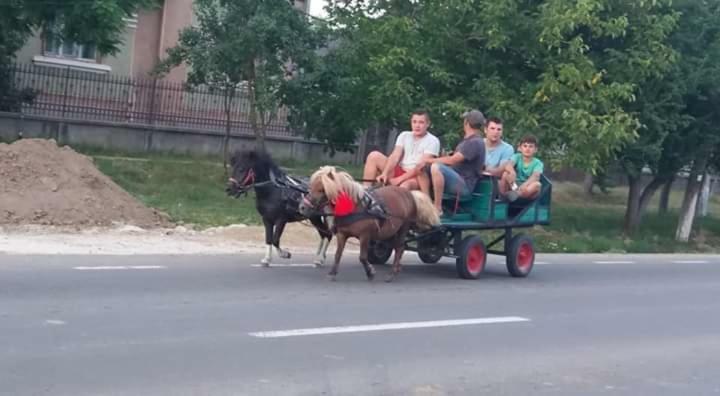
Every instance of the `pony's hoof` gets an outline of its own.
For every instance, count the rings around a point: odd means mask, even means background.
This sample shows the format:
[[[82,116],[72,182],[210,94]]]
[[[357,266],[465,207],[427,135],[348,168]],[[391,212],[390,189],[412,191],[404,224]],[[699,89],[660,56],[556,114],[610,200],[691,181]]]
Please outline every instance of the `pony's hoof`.
[[[365,275],[367,275],[367,280],[369,281],[373,281],[375,276],[375,274],[373,273],[369,273]]]
[[[289,251],[285,250],[279,250],[279,256],[284,259],[289,259],[291,258],[291,254]]]
[[[263,267],[269,267],[271,263],[272,262],[268,259],[266,258],[263,258],[260,262]]]
[[[386,277],[385,282],[389,283],[393,282],[396,276],[396,274],[391,274]]]
[[[324,264],[324,262],[322,260],[316,259],[313,263],[316,269],[317,268],[321,268]]]
[[[328,274],[327,276],[329,281],[333,281],[334,283],[336,280],[336,276],[338,275]]]

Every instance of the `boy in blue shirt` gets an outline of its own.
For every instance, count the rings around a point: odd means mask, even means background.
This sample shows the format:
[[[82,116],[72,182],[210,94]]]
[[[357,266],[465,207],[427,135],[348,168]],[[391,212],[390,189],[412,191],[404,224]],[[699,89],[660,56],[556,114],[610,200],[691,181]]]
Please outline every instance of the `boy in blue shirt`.
[[[537,197],[541,188],[540,177],[544,170],[544,166],[541,160],[534,157],[538,145],[537,138],[531,135],[526,135],[520,141],[518,152],[513,155],[505,167],[499,186],[500,192],[507,197],[509,201],[514,201],[518,198],[533,199]]]

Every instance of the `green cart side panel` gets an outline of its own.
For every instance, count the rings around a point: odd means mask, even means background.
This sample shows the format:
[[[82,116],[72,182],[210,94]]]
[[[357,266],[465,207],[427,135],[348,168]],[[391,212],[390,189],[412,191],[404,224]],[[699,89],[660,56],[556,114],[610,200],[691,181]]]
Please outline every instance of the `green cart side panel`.
[[[549,220],[549,211],[547,207],[536,205],[531,205],[523,215],[518,217],[516,221],[520,223],[533,223],[536,221],[535,217],[537,212],[537,221],[544,222]]]
[[[471,213],[457,213],[454,215],[448,214],[444,214],[441,218],[441,224],[458,223],[468,223],[473,221]]]
[[[535,220],[536,206],[537,205],[531,205],[523,215],[519,217],[515,220],[519,222],[526,223],[532,222]]]
[[[549,210],[547,207],[539,206],[538,209],[538,221],[546,222],[549,221]]]
[[[483,178],[478,181],[475,188],[474,193],[488,195],[492,193],[493,186],[492,181],[492,179],[487,178]]]
[[[508,216],[508,204],[506,203],[496,202],[495,205],[494,216],[494,220],[506,220]]]
[[[477,194],[473,194],[473,199],[471,205],[471,210],[475,221],[483,222],[490,220],[490,194],[479,194],[475,193]]]

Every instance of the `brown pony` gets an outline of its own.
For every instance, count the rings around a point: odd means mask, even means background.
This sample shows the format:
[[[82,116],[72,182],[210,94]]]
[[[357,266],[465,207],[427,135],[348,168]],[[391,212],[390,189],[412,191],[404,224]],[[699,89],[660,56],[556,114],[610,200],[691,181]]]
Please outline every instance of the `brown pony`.
[[[386,281],[391,282],[401,270],[400,262],[405,246],[406,235],[411,228],[415,227],[420,230],[428,229],[440,222],[439,218],[429,197],[418,191],[409,191],[399,187],[391,186],[381,187],[366,193],[365,188],[354,180],[348,173],[336,170],[333,166],[324,166],[314,173],[310,180],[309,192],[304,196],[298,210],[306,216],[322,211],[335,208],[339,196],[349,197],[356,209],[353,213],[345,216],[336,215],[335,222],[337,241],[337,247],[334,264],[328,274],[331,280],[335,280],[347,238],[354,237],[360,240],[360,261],[364,267],[368,280],[373,280],[376,271],[367,259],[370,241],[390,241],[395,252],[392,271]],[[369,213],[368,204],[370,200],[366,194],[382,206],[383,216],[379,217]]]

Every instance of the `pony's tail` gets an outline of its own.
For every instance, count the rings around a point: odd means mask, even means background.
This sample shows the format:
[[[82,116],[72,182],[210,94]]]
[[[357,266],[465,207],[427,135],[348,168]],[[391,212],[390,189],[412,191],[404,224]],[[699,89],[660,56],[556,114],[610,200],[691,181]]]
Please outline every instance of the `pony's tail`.
[[[416,190],[411,192],[416,206],[416,224],[419,229],[424,230],[431,228],[431,227],[440,223],[440,219],[431,200],[425,193]]]

